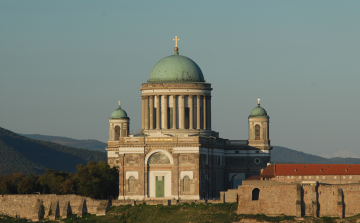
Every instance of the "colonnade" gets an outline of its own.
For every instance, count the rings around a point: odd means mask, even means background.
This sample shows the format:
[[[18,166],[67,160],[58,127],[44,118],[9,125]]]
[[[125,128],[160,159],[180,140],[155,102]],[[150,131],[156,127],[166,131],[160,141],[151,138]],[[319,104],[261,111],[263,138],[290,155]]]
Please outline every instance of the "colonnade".
[[[146,96],[142,95],[142,128],[146,130],[183,129],[194,129],[211,130],[211,96],[207,95],[150,95]]]

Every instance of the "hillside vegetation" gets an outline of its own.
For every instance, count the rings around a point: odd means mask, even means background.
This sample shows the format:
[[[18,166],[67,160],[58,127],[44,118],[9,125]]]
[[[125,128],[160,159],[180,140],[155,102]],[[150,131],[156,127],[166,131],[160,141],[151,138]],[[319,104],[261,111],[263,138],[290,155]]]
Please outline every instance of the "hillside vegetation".
[[[107,144],[103,142],[96,140],[91,139],[83,140],[79,140],[66,137],[54,136],[43,135],[37,134],[18,134],[20,135],[28,138],[33,139],[51,142],[63,145],[72,147],[99,151],[106,152],[105,148],[107,147]]]
[[[36,175],[31,172],[27,178],[21,173],[14,173],[10,175],[0,175],[0,194],[32,194],[39,192],[42,194],[56,194],[60,195],[65,194],[75,194],[89,197],[102,199],[112,197],[118,197],[119,190],[118,186],[119,178],[119,173],[117,168],[110,168],[110,166],[104,162],[100,161],[98,165],[95,161],[90,161],[86,167],[81,164],[77,165],[77,173],[68,173],[63,171],[59,172],[49,169],[42,175]]]
[[[93,161],[97,162],[102,161],[106,161],[106,152],[94,151],[65,146],[59,144],[43,141],[26,138],[15,133],[0,127],[0,174],[11,174],[16,172],[20,172],[28,175],[29,173],[40,174],[44,173],[47,168],[57,171],[63,171],[72,173],[76,172],[76,165],[81,164],[86,165],[89,161]]]

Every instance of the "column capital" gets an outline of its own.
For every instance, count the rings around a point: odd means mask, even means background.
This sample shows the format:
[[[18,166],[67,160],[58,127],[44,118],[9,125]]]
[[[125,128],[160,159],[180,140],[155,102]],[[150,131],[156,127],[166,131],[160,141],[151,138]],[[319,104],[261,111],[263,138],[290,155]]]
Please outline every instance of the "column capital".
[[[148,96],[141,96],[141,97],[143,100],[148,98]]]
[[[184,98],[186,96],[184,95],[180,95],[181,98]]]
[[[149,96],[151,100],[152,99],[154,98],[154,95],[151,95]]]

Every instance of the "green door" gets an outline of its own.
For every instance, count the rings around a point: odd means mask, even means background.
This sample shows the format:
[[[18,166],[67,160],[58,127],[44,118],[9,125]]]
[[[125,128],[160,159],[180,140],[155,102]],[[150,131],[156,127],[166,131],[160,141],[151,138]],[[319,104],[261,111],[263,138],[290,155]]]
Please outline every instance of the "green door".
[[[164,176],[156,176],[156,197],[164,197]]]

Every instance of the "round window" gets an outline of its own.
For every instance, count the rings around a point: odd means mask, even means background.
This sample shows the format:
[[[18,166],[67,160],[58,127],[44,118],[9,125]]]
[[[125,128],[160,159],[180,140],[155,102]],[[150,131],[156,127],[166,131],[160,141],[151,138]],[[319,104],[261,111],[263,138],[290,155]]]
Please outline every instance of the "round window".
[[[261,159],[257,158],[253,161],[257,164],[261,163],[260,162],[260,160]]]

